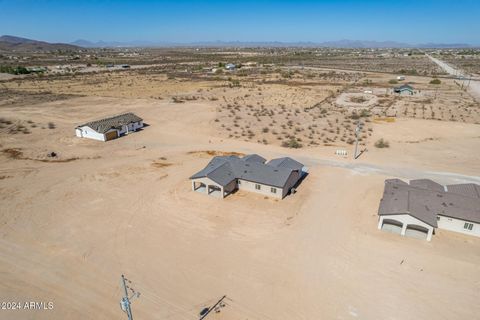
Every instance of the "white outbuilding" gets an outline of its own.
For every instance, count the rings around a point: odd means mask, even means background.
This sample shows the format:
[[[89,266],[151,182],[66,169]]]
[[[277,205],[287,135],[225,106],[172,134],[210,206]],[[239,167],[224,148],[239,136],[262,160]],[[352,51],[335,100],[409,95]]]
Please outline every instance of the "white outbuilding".
[[[101,141],[106,141],[111,140],[138,130],[144,126],[143,119],[132,113],[126,113],[90,122],[80,125],[75,128],[76,136],[83,138],[88,138]]]

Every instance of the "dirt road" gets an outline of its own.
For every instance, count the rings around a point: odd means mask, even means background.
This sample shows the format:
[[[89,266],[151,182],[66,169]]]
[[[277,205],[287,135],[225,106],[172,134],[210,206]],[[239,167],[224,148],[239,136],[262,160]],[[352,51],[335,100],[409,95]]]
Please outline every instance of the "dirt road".
[[[466,75],[462,70],[455,68],[448,64],[440,60],[429,55],[427,55],[431,60],[437,64],[444,70],[451,75],[462,77],[468,79],[470,75]],[[467,90],[478,100],[480,100],[480,81],[477,79],[474,79],[470,80],[464,80],[465,84],[463,85],[467,86]]]

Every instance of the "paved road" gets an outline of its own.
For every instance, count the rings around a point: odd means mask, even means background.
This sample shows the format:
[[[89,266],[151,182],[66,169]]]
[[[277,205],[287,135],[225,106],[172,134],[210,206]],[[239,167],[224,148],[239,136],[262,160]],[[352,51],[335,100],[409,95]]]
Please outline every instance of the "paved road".
[[[462,70],[458,69],[457,69],[446,63],[442,61],[427,54],[428,57],[435,63],[440,66],[443,70],[451,75],[463,77],[468,78],[469,76],[465,74]],[[478,80],[471,80],[469,85],[468,90],[473,96],[479,100],[480,100],[480,81]]]
[[[385,165],[380,165],[361,162],[361,159],[351,162],[340,160],[330,159],[314,156],[298,156],[297,159],[308,167],[309,166],[320,165],[326,167],[332,167],[343,168],[359,174],[374,174],[385,175],[408,180],[424,178],[431,179],[439,183],[444,184],[473,183],[480,184],[480,176],[476,175],[469,175],[445,171],[426,171],[411,167],[400,167]],[[278,154],[279,157],[285,155]],[[252,153],[253,149],[248,151]]]

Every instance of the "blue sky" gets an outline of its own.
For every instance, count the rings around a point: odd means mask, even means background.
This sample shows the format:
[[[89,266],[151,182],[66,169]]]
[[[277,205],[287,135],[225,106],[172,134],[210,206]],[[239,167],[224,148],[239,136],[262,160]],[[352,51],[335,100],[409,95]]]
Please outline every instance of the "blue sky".
[[[319,42],[345,39],[382,41],[389,40],[411,43],[464,43],[480,45],[480,0],[422,0],[380,1],[376,0],[316,1],[299,0],[295,1],[196,1],[100,0],[96,1],[66,0],[0,0],[0,34],[8,34],[55,42],[70,42],[78,39],[120,41],[140,40],[175,42],[217,41],[281,41],[285,42],[308,41]]]

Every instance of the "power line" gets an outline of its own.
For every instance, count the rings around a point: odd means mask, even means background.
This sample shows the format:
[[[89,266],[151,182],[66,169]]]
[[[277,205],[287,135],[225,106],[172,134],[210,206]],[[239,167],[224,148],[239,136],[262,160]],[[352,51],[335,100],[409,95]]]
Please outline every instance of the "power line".
[[[186,314],[182,311],[175,310],[173,311],[166,311],[166,313],[163,317],[163,318],[168,319],[173,318],[187,320],[191,320],[192,316],[190,314],[188,315]],[[141,296],[147,301],[151,303],[157,308],[161,309],[165,311],[165,304],[163,304],[151,297],[149,297],[145,294]]]
[[[360,120],[358,120],[356,129],[355,130],[355,137],[356,141],[355,142],[354,159],[356,159],[360,156],[357,154],[358,150],[359,134],[362,128],[363,124]]]
[[[248,307],[245,305],[239,302],[228,297],[226,299],[230,301],[228,304],[226,301],[226,305],[227,305],[243,312],[244,313],[248,313],[256,317],[253,317],[259,319],[273,320],[275,320],[274,319],[260,312],[254,310],[250,307]],[[237,303],[237,306],[233,305]]]

